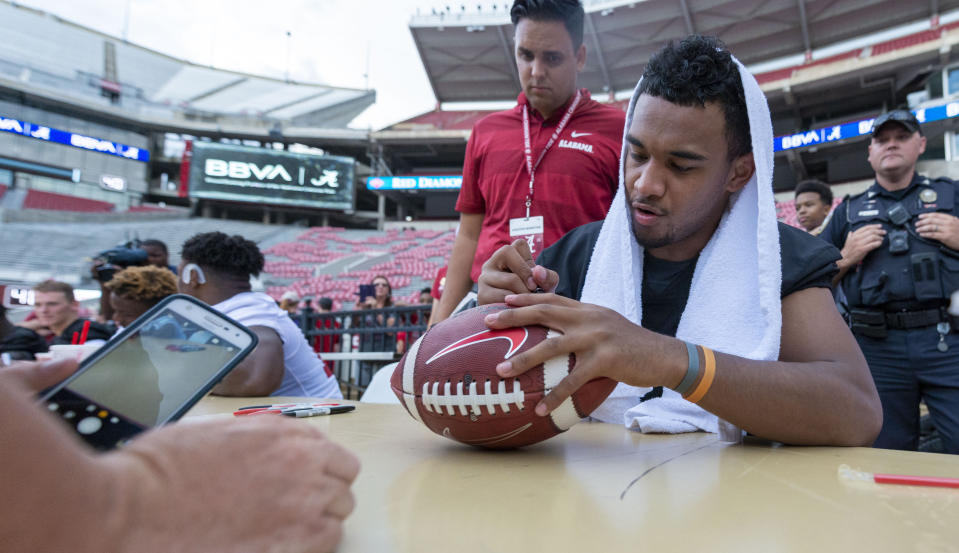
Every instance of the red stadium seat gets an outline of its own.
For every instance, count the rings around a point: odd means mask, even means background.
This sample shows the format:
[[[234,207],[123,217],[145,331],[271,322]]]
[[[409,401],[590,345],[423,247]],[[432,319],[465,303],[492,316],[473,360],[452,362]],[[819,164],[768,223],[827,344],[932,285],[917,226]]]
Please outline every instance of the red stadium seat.
[[[270,286],[266,292],[277,299],[284,291],[292,289],[302,296],[329,297],[334,300],[336,306],[355,303],[358,284],[369,282],[378,275],[385,275],[390,279],[395,299],[414,302],[418,300],[419,290],[431,284],[437,270],[446,262],[455,239],[454,232],[433,230],[411,231],[390,230],[385,233],[360,239],[351,238],[344,230],[325,227],[314,227],[300,234],[295,241],[277,244],[265,250],[264,254],[276,259],[268,259],[263,272],[276,278],[295,280],[289,286]],[[366,254],[372,257],[390,254],[392,258],[364,269],[334,274],[315,274],[316,267],[352,254]]]
[[[936,40],[941,36],[941,29],[932,29],[880,43],[872,46],[872,56],[884,54],[900,49],[931,41]]]
[[[30,189],[27,193],[22,206],[23,209],[36,209],[81,212],[113,212],[115,208],[114,204],[107,202],[54,193]]]

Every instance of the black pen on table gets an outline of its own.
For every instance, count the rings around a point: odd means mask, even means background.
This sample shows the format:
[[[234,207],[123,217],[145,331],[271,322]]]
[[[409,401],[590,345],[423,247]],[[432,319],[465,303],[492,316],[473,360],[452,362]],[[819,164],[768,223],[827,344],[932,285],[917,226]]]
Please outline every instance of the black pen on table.
[[[318,407],[310,409],[302,409],[286,411],[282,412],[283,415],[299,418],[337,414],[351,411],[355,409],[355,405],[338,405],[340,406],[322,407]]]

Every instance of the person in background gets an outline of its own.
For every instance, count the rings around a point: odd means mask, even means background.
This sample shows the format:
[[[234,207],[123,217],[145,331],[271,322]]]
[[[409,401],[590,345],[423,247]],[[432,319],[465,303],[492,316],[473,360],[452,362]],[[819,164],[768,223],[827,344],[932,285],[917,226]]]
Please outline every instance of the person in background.
[[[328,313],[332,312],[333,304],[333,300],[328,297],[322,297],[317,300],[317,311],[321,313]]]
[[[625,116],[623,110],[594,101],[586,89],[577,87],[578,76],[586,64],[587,48],[583,41],[585,13],[579,0],[514,0],[510,13],[514,28],[515,60],[522,89],[514,108],[489,115],[474,125],[467,146],[463,170],[463,181],[455,209],[460,212],[460,223],[449,263],[447,282],[441,301],[433,311],[433,323],[439,323],[450,316],[478,280],[484,262],[500,247],[518,238],[527,239],[534,256],[579,225],[604,218],[619,184],[617,174]]]
[[[320,354],[322,360],[322,353],[332,353],[337,351],[340,343],[340,337],[337,335],[332,335],[314,336],[313,348],[316,353]],[[321,317],[316,320],[315,328],[319,330],[328,330],[341,328],[341,324],[332,317]],[[330,297],[322,297],[317,300],[317,313],[321,315],[332,313],[333,301]],[[334,374],[334,365],[333,361],[324,360],[324,365],[328,374]]]
[[[251,291],[250,279],[263,271],[264,258],[256,244],[238,235],[229,236],[218,231],[194,235],[182,247],[178,286],[180,292],[197,298],[248,328],[257,335],[259,342],[252,353],[212,389],[215,394],[233,396],[285,396],[331,398],[341,398],[342,394],[335,378],[327,371],[306,340],[301,330],[269,295]]]
[[[833,196],[831,189],[826,183],[815,179],[801,181],[795,188],[795,207],[799,224],[808,232],[813,235],[819,235],[829,222],[832,208]]]
[[[435,322],[434,319],[434,315],[437,311],[445,286],[448,266],[444,266],[438,270],[434,279],[431,290],[432,306],[428,323],[428,327],[432,327]]]
[[[357,306],[359,309],[381,309],[395,305],[392,295],[392,288],[386,276],[379,275],[374,277],[371,283],[374,289],[374,295],[368,297]]]
[[[846,198],[837,208],[822,237],[842,251],[834,284],[840,283],[849,307],[849,318],[852,330],[867,361],[882,402],[883,425],[874,447],[893,449],[917,450],[920,433],[920,401],[925,401],[946,453],[959,453],[959,335],[951,327],[947,311],[951,295],[959,286],[959,185],[946,177],[932,179],[917,173],[917,163],[927,144],[917,117],[907,110],[893,110],[875,118],[867,158],[875,173],[875,181],[865,192]]]
[[[396,350],[397,355],[402,355],[406,350],[408,343],[419,335],[419,333],[412,333],[405,331],[398,331],[397,336]],[[431,294],[432,287],[424,287],[420,292],[418,305],[423,305],[428,304],[432,306],[434,303],[434,299]],[[408,313],[408,321],[411,326],[419,325],[421,321],[419,312]],[[428,323],[432,312],[428,311],[422,314]]]
[[[270,550],[297,553],[333,551],[342,538],[344,520],[355,505],[351,487],[360,469],[359,460],[349,451],[326,438],[315,426],[281,417],[239,417],[170,425],[142,434],[125,447],[109,453],[97,453],[36,402],[36,394],[68,377],[77,367],[75,360],[28,362],[0,368],[0,490],[0,541],[4,552],[105,551],[131,553]]]
[[[282,294],[280,304],[279,303],[280,308],[289,313],[293,318],[298,312],[298,310],[300,299],[299,295],[295,291],[289,290]]]
[[[370,309],[383,309],[395,306],[405,306],[406,303],[395,301],[392,296],[392,287],[386,276],[378,275],[371,282],[374,294],[358,304],[357,309],[365,310]],[[402,347],[397,335],[392,332],[378,332],[371,334],[360,334],[360,345],[361,351],[370,351],[395,350]],[[362,325],[368,327],[393,327],[397,325],[397,318],[390,309],[389,315],[385,317],[382,313],[364,316]]]
[[[4,362],[0,364],[6,364],[6,361],[27,360],[35,360],[35,354],[48,351],[48,345],[45,339],[32,330],[12,324],[6,317],[7,309],[0,303],[0,355],[3,355]]]
[[[279,304],[280,309],[286,311],[297,326],[299,327],[300,325],[301,318],[299,310],[300,297],[294,290],[288,290],[281,295],[281,300]]]
[[[177,292],[176,278],[172,272],[167,269],[152,265],[145,266],[129,267],[115,274],[113,278],[104,285],[110,296],[109,300],[113,309],[114,321],[121,330],[126,327],[163,299]]]
[[[35,293],[34,308],[36,315],[36,323],[50,332],[47,338],[48,344],[67,344],[76,343],[82,339],[84,327],[86,330],[86,343],[103,343],[111,337],[113,330],[111,326],[87,319],[79,317],[79,303],[75,299],[73,287],[63,282],[48,280],[33,287]]]
[[[147,252],[147,263],[154,266],[168,269],[176,275],[177,268],[169,263],[169,255],[167,245],[162,241],[155,239],[148,239],[140,242],[140,248]]]
[[[420,291],[419,300],[418,304],[432,304],[433,299],[431,294],[432,288],[430,287],[425,287]]]

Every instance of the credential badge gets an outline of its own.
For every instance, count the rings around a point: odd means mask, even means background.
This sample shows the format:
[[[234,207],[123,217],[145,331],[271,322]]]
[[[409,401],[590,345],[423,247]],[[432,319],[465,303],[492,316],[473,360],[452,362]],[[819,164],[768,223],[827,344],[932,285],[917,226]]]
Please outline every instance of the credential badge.
[[[919,197],[923,203],[931,203],[936,202],[937,198],[937,193],[934,189],[926,188],[920,191]]]

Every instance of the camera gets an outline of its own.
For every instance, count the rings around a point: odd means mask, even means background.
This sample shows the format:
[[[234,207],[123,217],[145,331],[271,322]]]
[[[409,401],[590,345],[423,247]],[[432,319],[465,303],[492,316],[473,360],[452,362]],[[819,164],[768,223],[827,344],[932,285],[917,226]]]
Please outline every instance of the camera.
[[[897,230],[893,230],[888,233],[889,243],[889,252],[893,254],[901,254],[906,252],[909,250],[908,231],[901,229]]]
[[[130,266],[141,266],[147,264],[148,256],[146,251],[138,247],[139,243],[128,242],[113,248],[103,251],[94,256],[92,270],[94,279],[101,283],[109,282],[116,272]]]

